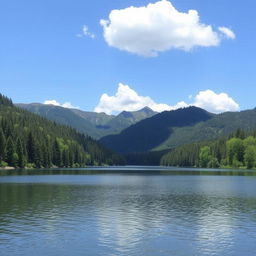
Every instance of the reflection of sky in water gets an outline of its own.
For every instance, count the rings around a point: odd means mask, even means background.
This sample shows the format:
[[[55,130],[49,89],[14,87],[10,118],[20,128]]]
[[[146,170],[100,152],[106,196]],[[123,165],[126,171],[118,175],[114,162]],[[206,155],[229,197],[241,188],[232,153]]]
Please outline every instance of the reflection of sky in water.
[[[230,193],[232,193],[234,184],[227,179],[224,185],[221,179],[217,184],[209,181],[202,180],[197,183],[198,191],[205,195],[210,195],[205,198],[205,205],[207,205],[202,213],[198,218],[197,231],[197,239],[199,254],[206,254],[208,251],[218,255],[224,254],[223,249],[228,250],[232,250],[233,244],[233,229],[235,222],[232,217],[230,210],[231,205],[229,204],[232,202],[228,202],[229,198],[224,198]],[[218,196],[222,195],[222,197]]]
[[[233,245],[233,228],[235,224],[230,215],[221,209],[211,209],[206,213],[199,218],[197,229],[198,229],[197,236],[197,243],[199,243],[198,248],[202,254],[206,253],[210,251],[218,255],[222,254],[223,249],[227,250],[232,249]]]
[[[26,177],[26,183],[30,178],[30,184],[17,183],[0,184],[0,248],[4,256],[31,255],[36,250],[37,256],[50,255],[150,255],[173,255],[178,256],[197,255],[208,256],[212,255],[253,256],[256,249],[256,179],[248,177],[194,176],[106,175],[78,176],[45,176],[40,182],[40,177]]]

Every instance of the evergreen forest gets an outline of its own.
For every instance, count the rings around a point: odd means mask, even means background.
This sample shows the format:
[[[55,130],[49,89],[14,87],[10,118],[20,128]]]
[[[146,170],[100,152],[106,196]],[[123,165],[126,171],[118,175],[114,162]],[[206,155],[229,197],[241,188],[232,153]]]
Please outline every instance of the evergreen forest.
[[[67,126],[57,124],[44,118],[14,106],[13,101],[0,93],[0,166],[3,167],[9,166],[18,168],[22,168],[26,167],[31,168],[68,167],[74,167],[90,165],[103,165],[124,164],[124,158],[108,150],[90,137],[83,134],[79,133],[74,129]]]
[[[239,129],[227,137],[223,137],[212,141],[195,143],[190,144],[181,146],[172,150],[161,158],[160,164],[167,166],[197,167],[208,168],[245,168],[250,169],[256,167],[256,131],[244,131]]]

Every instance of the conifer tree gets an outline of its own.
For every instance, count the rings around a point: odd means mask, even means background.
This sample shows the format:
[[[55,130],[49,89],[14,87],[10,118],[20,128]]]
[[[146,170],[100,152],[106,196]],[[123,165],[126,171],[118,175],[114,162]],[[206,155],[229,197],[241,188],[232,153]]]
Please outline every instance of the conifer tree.
[[[0,126],[0,161],[3,161],[5,157],[5,156],[6,140],[2,129]]]
[[[6,162],[7,162],[9,166],[16,166],[17,164],[17,158],[16,154],[17,155],[15,151],[15,147],[13,141],[11,137],[10,136],[7,140],[6,147]]]
[[[28,136],[27,145],[27,149],[28,161],[29,163],[33,163],[35,160],[35,154],[36,150],[34,138],[31,132],[30,132]]]
[[[102,159],[103,163],[111,163],[111,159],[116,156],[116,160],[115,164],[122,159],[119,155],[116,155],[109,151],[92,139],[84,135],[69,127],[57,124],[22,109],[15,107],[10,99],[0,94],[0,161],[3,165],[5,160],[10,166],[24,167],[28,166],[43,167],[51,167],[53,164],[59,167],[63,166],[68,167],[72,166],[76,164],[83,166],[87,157],[93,162],[98,158]]]
[[[20,168],[24,168],[25,166],[25,155],[23,149],[22,142],[21,144],[21,140],[19,137],[16,144],[18,159],[18,163],[17,163]]]
[[[57,166],[62,166],[62,156],[59,144],[57,138],[54,142],[53,149],[53,164]]]

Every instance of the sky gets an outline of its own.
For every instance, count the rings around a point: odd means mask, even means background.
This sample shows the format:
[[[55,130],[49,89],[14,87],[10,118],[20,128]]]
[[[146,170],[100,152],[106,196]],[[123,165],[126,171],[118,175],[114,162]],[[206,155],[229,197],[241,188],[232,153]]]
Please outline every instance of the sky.
[[[12,98],[15,103],[28,103],[35,102],[79,108],[86,111],[105,112],[109,114],[117,113],[123,110],[137,110],[147,105],[156,111],[170,110],[191,105],[201,107],[215,113],[256,108],[256,75],[255,71],[256,63],[256,22],[255,15],[256,1],[252,0],[237,1],[225,0],[155,0],[96,0],[92,1],[76,0],[2,0],[0,6],[0,92]]]

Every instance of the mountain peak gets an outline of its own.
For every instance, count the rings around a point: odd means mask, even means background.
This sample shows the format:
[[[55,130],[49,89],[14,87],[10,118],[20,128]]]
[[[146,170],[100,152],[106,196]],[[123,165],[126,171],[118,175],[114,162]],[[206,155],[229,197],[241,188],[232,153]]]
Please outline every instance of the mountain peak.
[[[157,113],[150,108],[151,107],[146,106],[141,109],[137,111],[139,112],[152,113]]]

